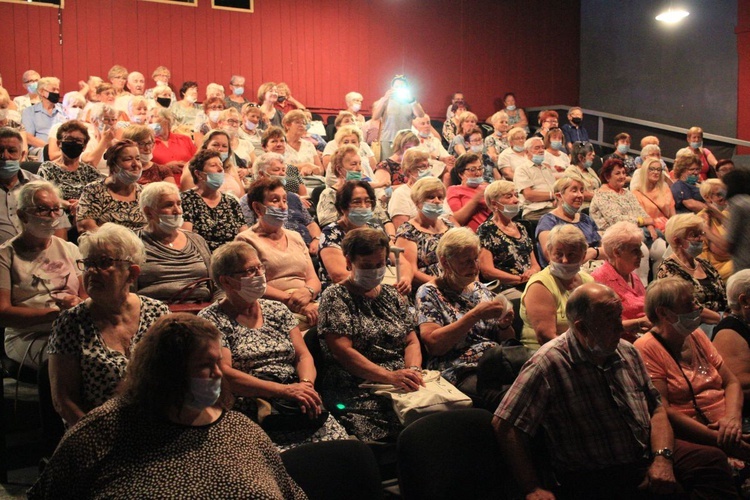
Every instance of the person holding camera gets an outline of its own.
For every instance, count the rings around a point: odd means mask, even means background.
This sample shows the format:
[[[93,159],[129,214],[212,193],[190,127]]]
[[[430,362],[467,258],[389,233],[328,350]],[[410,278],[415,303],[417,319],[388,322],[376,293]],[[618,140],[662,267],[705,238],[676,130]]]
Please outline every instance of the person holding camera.
[[[397,132],[404,129],[410,129],[412,120],[416,117],[421,117],[426,114],[414,95],[404,75],[397,75],[392,79],[390,89],[373,105],[373,120],[381,120],[380,132],[381,154],[379,161],[388,158],[393,154],[391,143]]]

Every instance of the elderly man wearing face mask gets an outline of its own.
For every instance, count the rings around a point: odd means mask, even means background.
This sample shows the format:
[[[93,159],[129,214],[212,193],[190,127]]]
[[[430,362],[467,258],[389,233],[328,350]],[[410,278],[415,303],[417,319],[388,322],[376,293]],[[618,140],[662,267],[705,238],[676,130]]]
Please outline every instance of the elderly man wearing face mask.
[[[583,113],[581,107],[574,107],[569,110],[567,115],[569,122],[561,126],[564,135],[567,151],[571,151],[574,142],[588,142],[589,138],[587,130],[582,126],[583,118]]]
[[[432,128],[430,120],[430,116],[425,114],[424,116],[415,118],[412,122],[412,131],[418,136],[420,143],[415,149],[418,149],[428,153],[433,172],[439,174],[443,173],[447,169],[449,172],[455,164],[456,157],[450,155],[444,147],[440,138],[432,133]]]
[[[60,80],[54,77],[44,77],[38,81],[37,92],[40,98],[40,102],[25,109],[22,114],[22,123],[26,132],[26,138],[33,154],[37,152],[46,145],[49,138],[49,130],[56,121],[63,121],[64,117],[62,113],[62,108],[59,104],[60,100]]]
[[[556,181],[554,169],[548,165],[544,164],[544,144],[541,138],[533,137],[525,141],[524,146],[528,160],[525,165],[520,166],[515,170],[513,180],[523,199],[522,215],[524,219],[536,221],[554,208],[554,192],[553,188]]]
[[[22,82],[24,87],[27,91],[27,94],[15,97],[13,100],[19,112],[22,112],[24,109],[40,102],[40,98],[37,92],[38,86],[38,82],[41,77],[38,72],[31,70],[26,70],[22,76]]]
[[[226,96],[225,101],[226,108],[234,108],[239,112],[241,112],[244,105],[249,102],[244,96],[245,92],[245,77],[238,75],[234,75],[230,78],[229,87],[229,95]]]

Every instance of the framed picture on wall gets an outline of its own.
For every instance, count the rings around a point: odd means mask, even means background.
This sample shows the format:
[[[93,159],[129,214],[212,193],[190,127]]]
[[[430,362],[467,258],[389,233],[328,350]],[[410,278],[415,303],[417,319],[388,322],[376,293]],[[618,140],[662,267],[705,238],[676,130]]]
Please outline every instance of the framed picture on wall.
[[[247,12],[252,13],[254,0],[212,0],[212,7],[216,9],[230,10],[243,12]]]
[[[60,8],[64,8],[64,0],[0,0],[0,2],[7,3],[13,3],[29,5],[44,6],[49,7]]]
[[[142,1],[146,1],[158,3],[177,5],[189,6],[193,6],[193,7],[197,6],[197,0],[140,0]]]

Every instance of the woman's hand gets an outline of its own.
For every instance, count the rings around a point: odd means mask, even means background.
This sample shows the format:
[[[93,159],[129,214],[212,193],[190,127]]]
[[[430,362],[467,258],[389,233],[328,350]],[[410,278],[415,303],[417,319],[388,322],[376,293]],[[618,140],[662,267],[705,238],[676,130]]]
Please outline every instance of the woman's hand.
[[[389,375],[389,381],[394,387],[410,392],[417,391],[420,387],[425,385],[423,381],[421,372],[416,370],[406,369],[391,371]]]
[[[485,301],[481,302],[470,311],[480,320],[499,319],[505,312],[505,303],[503,302],[493,300],[491,301]]]
[[[291,292],[288,301],[287,305],[291,310],[296,312],[300,312],[311,302],[312,298],[311,292],[305,287],[301,287]]]
[[[315,418],[319,416],[321,412],[322,400],[311,384],[303,382],[284,385],[283,398],[292,401],[299,403],[302,412],[306,414],[311,418]]]
[[[302,203],[304,208],[306,209],[310,209],[312,207],[312,203],[311,202],[308,198],[302,197],[300,197],[301,203]]]
[[[726,415],[714,423],[708,425],[709,428],[718,431],[717,440],[717,446],[723,449],[727,449],[737,445],[742,441],[742,428],[741,419],[735,416],[726,416]]]
[[[62,294],[54,297],[55,303],[59,308],[61,310],[67,310],[72,308],[84,301],[79,296],[70,294]]]
[[[305,315],[307,319],[308,324],[312,326],[317,325],[319,317],[319,304],[315,302],[311,302],[302,310],[301,314]]]
[[[404,277],[402,277],[400,281],[396,282],[394,286],[400,294],[406,296],[410,294],[412,290],[412,285],[411,280],[409,280]]]
[[[317,255],[319,251],[319,243],[320,243],[319,239],[313,239],[310,244],[308,248],[311,255]]]

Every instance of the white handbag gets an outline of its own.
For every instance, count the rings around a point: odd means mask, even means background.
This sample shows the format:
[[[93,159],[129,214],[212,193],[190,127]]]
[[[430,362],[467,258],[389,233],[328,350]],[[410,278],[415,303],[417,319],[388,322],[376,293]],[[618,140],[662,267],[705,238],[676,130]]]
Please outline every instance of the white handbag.
[[[407,392],[389,384],[382,384],[366,382],[359,385],[360,388],[370,389],[373,394],[391,399],[394,411],[403,425],[407,426],[421,417],[434,413],[447,410],[472,408],[472,400],[442,377],[439,371],[433,370],[423,370],[422,375],[425,386],[413,392]]]

